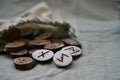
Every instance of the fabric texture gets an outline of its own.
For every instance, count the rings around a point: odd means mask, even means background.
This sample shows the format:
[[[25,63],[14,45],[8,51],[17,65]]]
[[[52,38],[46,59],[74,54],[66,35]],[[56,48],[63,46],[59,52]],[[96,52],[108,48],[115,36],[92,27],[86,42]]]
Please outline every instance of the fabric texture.
[[[1,63],[0,70],[0,80],[120,80],[120,51],[120,22],[118,18],[117,2],[113,0],[45,0],[45,1],[50,7],[52,13],[53,19],[60,21],[66,21],[70,23],[72,27],[76,30],[75,34],[77,37],[77,41],[78,39],[81,43],[83,47],[83,56],[73,61],[72,65],[66,68],[57,68],[54,64],[53,62],[43,65],[39,64],[34,67],[33,69],[26,71],[22,71],[15,69],[13,62],[13,59],[10,58],[6,55],[0,55],[0,65]],[[26,11],[42,1],[44,0],[11,0],[5,1],[7,0],[1,0],[0,3],[0,19],[1,24],[5,21],[16,17],[22,13]]]

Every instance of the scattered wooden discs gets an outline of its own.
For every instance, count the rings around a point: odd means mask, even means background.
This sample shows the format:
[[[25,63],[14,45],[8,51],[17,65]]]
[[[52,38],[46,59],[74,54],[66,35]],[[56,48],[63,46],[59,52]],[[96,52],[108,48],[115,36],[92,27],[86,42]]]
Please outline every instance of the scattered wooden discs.
[[[40,35],[33,39],[27,39],[26,36],[29,36],[33,34],[31,33],[33,33],[31,29],[29,29],[29,32],[24,34],[22,34],[22,38],[19,39],[12,42],[8,42],[5,46],[0,46],[0,52],[6,51],[9,56],[13,58],[14,58],[14,63],[16,68],[20,70],[27,70],[32,69],[35,65],[35,61],[39,63],[44,63],[48,62],[47,63],[53,60],[53,62],[54,62],[56,66],[60,67],[64,67],[68,66],[72,63],[73,59],[81,55],[82,54],[81,45],[78,41],[70,38],[60,39],[58,39],[52,38],[52,34],[50,33],[45,33]]]

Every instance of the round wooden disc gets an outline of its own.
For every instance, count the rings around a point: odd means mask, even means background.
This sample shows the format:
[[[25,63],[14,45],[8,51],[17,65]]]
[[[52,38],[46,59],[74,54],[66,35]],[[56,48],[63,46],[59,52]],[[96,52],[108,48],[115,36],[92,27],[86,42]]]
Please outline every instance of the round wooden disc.
[[[18,39],[20,35],[20,30],[16,28],[11,28],[8,30],[4,31],[1,37],[2,40],[5,41],[10,42]]]

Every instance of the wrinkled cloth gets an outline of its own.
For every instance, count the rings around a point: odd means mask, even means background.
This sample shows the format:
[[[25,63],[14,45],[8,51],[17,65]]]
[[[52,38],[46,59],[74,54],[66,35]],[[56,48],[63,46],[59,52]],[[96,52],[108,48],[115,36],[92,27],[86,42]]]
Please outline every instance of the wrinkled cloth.
[[[0,20],[0,31],[2,31],[6,29],[10,29],[8,28],[12,25],[16,25],[23,21],[25,22],[26,21],[31,20],[35,20],[36,18],[42,21],[46,22],[51,21],[52,22],[53,21],[51,12],[48,6],[45,2],[42,2],[40,3],[31,9],[26,11],[20,15],[15,17],[15,18],[10,19],[6,20]]]
[[[57,68],[54,64],[53,62],[44,65],[38,64],[32,69],[27,71],[22,71],[15,69],[13,62],[13,59],[10,58],[6,55],[0,55],[0,65],[1,63],[0,70],[0,80],[120,80],[120,28],[120,22],[118,18],[118,11],[117,7],[118,3],[113,0],[46,0],[46,3],[49,5],[52,12],[53,19],[60,21],[66,21],[70,23],[72,27],[76,30],[75,34],[77,37],[77,41],[78,39],[81,43],[83,47],[83,56],[73,61],[72,65],[66,68]],[[42,1],[38,0],[8,0],[10,1],[1,0],[0,3],[0,18],[3,22],[7,20],[15,17],[26,11]]]

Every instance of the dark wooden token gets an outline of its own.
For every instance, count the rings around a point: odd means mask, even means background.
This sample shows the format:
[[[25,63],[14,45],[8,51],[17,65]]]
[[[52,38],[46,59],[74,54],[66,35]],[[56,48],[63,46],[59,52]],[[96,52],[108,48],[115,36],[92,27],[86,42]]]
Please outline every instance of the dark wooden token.
[[[5,50],[8,52],[13,52],[21,50],[25,48],[26,44],[25,42],[21,41],[13,41],[15,42],[11,42],[7,44],[6,43]]]
[[[41,48],[42,48],[46,45],[52,42],[48,40],[33,40],[29,42],[28,46],[30,49]]]
[[[27,70],[32,69],[35,65],[35,64],[34,60],[30,57],[19,57],[14,59],[14,64],[17,69],[22,70]]]
[[[63,46],[64,48],[64,44],[60,42],[55,42],[48,44],[43,47],[46,49],[48,49],[53,51],[54,52],[59,51]]]
[[[10,28],[10,29],[3,31],[1,38],[3,41],[11,42],[12,41],[17,40],[20,36],[20,30],[17,28]]]

